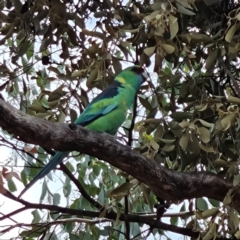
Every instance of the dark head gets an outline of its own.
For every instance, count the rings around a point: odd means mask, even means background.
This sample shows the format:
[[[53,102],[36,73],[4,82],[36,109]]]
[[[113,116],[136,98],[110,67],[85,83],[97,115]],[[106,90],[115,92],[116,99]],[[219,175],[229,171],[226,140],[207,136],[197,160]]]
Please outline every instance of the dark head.
[[[146,73],[142,67],[137,65],[133,66],[132,66],[125,69],[121,72],[115,77],[115,80],[121,82],[121,84],[126,85],[124,84],[129,85],[137,90],[139,89],[141,85],[147,78],[148,77]]]

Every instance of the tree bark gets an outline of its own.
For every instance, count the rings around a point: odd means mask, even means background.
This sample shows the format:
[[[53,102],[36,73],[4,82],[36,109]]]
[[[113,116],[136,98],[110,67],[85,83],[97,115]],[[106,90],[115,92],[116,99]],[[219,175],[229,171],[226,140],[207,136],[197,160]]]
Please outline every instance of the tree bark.
[[[196,198],[205,196],[222,202],[228,192],[233,186],[228,182],[209,172],[191,172],[185,173],[172,171],[163,167],[157,163],[143,156],[139,153],[133,150],[128,146],[123,145],[115,140],[113,137],[105,133],[97,133],[76,125],[59,123],[54,123],[32,116],[26,114],[18,110],[0,98],[0,126],[5,130],[12,134],[16,138],[24,142],[39,145],[45,148],[51,148],[63,151],[78,151],[98,158],[105,161],[118,168],[126,172],[150,187],[155,194],[163,199],[175,201],[179,200]],[[240,196],[240,191],[236,189],[232,204],[236,210],[240,211],[240,201],[236,201]]]

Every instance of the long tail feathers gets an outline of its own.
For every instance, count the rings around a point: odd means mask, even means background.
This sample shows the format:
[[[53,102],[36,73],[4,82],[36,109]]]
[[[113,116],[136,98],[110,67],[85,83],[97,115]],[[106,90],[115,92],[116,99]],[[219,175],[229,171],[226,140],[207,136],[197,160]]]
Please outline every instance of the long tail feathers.
[[[41,170],[33,179],[30,183],[26,185],[26,186],[23,190],[18,197],[19,198],[29,189],[40,179],[44,177],[52,170],[56,168],[56,166],[60,164],[67,155],[69,155],[69,152],[57,152],[52,158]]]

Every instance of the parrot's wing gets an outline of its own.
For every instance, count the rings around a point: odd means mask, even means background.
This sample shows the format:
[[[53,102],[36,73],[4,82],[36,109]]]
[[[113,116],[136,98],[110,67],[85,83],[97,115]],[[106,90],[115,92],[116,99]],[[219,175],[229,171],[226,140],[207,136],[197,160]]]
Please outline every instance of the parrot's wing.
[[[119,93],[118,88],[121,87],[121,84],[117,82],[114,82],[110,85],[92,101],[79,117],[76,119],[75,124],[83,126],[87,125],[98,118],[103,116],[109,113],[115,109],[116,109],[119,104],[116,98],[113,97],[117,97]]]
[[[88,108],[88,111],[84,112],[84,114],[81,114],[79,118],[75,121],[75,124],[83,126],[85,126],[92,122],[100,117],[101,117],[109,113],[115,109],[117,109],[116,108],[118,104],[116,103],[114,103],[110,105],[104,106],[104,102],[99,102],[100,103],[97,103],[93,104],[91,108]],[[101,104],[101,103],[102,103],[102,107]]]

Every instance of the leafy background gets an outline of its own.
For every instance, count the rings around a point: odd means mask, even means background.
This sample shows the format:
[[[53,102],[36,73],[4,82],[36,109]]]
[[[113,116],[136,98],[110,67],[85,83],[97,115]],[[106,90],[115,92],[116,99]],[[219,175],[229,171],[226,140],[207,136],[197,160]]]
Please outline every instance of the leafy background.
[[[94,96],[111,83],[115,74],[121,71],[124,66],[138,63],[145,66],[149,74],[149,81],[141,88],[138,98],[138,104],[134,106],[118,135],[120,141],[130,145],[148,158],[176,171],[210,171],[238,186],[240,181],[239,164],[239,134],[240,124],[239,111],[240,97],[239,74],[239,44],[240,14],[238,1],[191,0],[153,1],[99,1],[39,1],[1,0],[0,22],[1,26],[0,90],[7,101],[25,113],[54,122],[73,122]],[[119,214],[127,210],[132,213],[140,214],[153,213],[157,199],[148,187],[122,172],[95,158],[74,152],[65,164],[89,195],[105,208],[103,212],[109,209]],[[52,212],[42,213],[39,208],[32,211],[33,217],[32,225],[25,230],[21,229],[20,236],[26,239],[57,239],[64,233],[67,239],[121,239],[137,239],[151,234],[141,223],[131,223],[128,235],[125,223],[117,218],[114,222],[98,224],[72,222],[43,228],[35,223],[53,222],[64,216]],[[199,231],[204,235],[206,240],[218,235],[225,237],[239,237],[239,214],[228,206],[231,197],[229,193],[222,204],[212,199],[200,198],[174,203],[179,205],[180,212],[171,217],[170,223]],[[8,133],[1,131],[0,144],[13,150],[11,161],[3,162],[1,183],[6,182],[6,188],[12,192],[16,191],[15,176],[25,184],[32,179],[42,165],[48,161],[50,152],[37,146],[27,145],[15,140]],[[96,209],[83,195],[78,193],[66,174],[61,176],[61,187],[57,189],[48,187],[50,181],[59,181],[59,176],[53,172],[43,181],[40,202],[59,205],[63,197],[68,208],[92,211]],[[166,233],[160,229],[154,229],[151,236],[159,239],[162,233],[167,239]],[[19,176],[17,165],[24,159],[24,167]],[[74,218],[68,215],[63,217]]]

